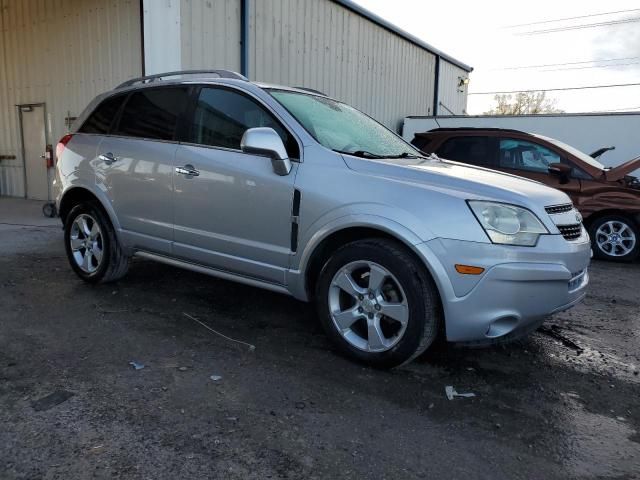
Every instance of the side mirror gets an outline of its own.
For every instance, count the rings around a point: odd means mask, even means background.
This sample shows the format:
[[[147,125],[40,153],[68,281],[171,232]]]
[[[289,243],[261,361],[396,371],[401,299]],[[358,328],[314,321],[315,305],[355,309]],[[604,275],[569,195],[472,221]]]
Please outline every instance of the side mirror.
[[[244,134],[241,140],[241,150],[244,152],[259,155],[266,156],[271,159],[273,169],[276,174],[281,176],[285,176],[289,174],[292,168],[292,164],[287,154],[283,141],[274,129],[266,127],[250,128]]]
[[[561,184],[565,184],[569,182],[569,177],[572,170],[572,167],[566,164],[561,163],[553,163],[549,164],[548,169],[550,173],[558,176]]]

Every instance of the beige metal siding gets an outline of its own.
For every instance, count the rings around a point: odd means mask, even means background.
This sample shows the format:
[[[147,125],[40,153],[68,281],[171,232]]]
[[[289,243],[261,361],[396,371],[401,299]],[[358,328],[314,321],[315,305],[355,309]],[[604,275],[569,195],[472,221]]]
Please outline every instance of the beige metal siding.
[[[181,0],[181,20],[182,26],[181,33],[182,69],[219,68],[228,69],[239,72],[240,68],[241,45],[240,24],[240,0]]]
[[[250,31],[249,77],[253,80],[312,88],[352,104],[397,131],[405,115],[430,115],[433,101],[435,56],[427,51],[357,14],[333,2],[321,0],[253,0],[249,14]]]
[[[16,104],[45,103],[47,112],[47,142],[53,144],[66,132],[65,118],[69,114],[76,117],[96,94],[112,88],[121,81],[141,74],[141,42],[139,0],[0,0],[0,155],[16,155],[17,160],[0,160],[0,195],[24,196],[23,166]]]
[[[466,114],[467,102],[467,93],[468,85],[464,85],[460,86],[460,80],[468,78],[469,74],[464,70],[450,63],[443,59],[440,63],[439,100],[438,115],[461,115]]]

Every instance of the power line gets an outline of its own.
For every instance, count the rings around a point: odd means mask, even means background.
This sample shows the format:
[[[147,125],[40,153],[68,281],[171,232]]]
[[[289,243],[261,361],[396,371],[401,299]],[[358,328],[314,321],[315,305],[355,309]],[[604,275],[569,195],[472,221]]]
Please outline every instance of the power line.
[[[640,86],[640,83],[628,83],[626,84],[618,84],[600,85],[590,86],[570,87],[543,89],[518,90],[508,91],[480,92],[471,92],[467,95],[478,95],[501,94],[529,93],[542,92],[561,91],[578,90],[593,89],[610,88],[621,87]]]
[[[634,18],[619,20],[587,24],[578,25],[561,27],[517,33],[516,35],[520,36],[539,35],[539,34],[556,33],[566,31],[579,30],[583,29],[617,25],[623,24],[634,23],[640,21],[640,17],[634,17]]]
[[[550,67],[572,65],[577,65],[589,63],[600,63],[617,61],[632,60],[640,59],[640,57],[621,57],[619,58],[607,59],[593,60],[573,62],[567,62],[550,64],[530,65],[510,67],[505,67],[493,70],[513,70],[528,69]]]
[[[576,67],[561,68],[553,69],[547,69],[539,70],[542,72],[569,71],[572,70],[577,70],[597,68],[603,68],[620,67],[636,65],[640,65],[640,62],[631,62],[627,63],[623,63],[603,65]]]
[[[589,18],[616,14],[632,12],[640,11],[640,9],[627,9],[629,10],[624,10],[608,12],[577,16],[573,17],[568,17],[556,19],[535,22],[508,26],[502,28],[515,28],[527,26],[537,25],[549,23],[553,23],[562,21]]]

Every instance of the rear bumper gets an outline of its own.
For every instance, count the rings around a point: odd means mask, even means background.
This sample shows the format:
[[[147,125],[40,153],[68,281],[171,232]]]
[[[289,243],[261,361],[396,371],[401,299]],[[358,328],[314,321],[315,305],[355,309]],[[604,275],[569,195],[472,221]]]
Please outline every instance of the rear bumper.
[[[570,308],[584,298],[589,280],[587,269],[590,261],[590,245],[587,237],[579,242],[568,242],[560,235],[542,236],[537,247],[516,247],[441,239],[435,239],[418,246],[438,285],[443,305],[447,341],[481,343],[507,339],[525,334],[539,326],[548,316]],[[486,268],[482,275],[460,275],[454,269],[455,264],[475,265]]]

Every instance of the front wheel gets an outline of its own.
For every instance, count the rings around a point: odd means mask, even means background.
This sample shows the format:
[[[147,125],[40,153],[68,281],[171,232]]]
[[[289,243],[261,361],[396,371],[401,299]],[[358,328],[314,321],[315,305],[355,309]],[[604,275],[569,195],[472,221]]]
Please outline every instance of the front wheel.
[[[316,299],[319,316],[325,331],[342,352],[355,359],[378,368],[391,368],[410,361],[428,348],[438,336],[441,319],[439,300],[435,285],[425,268],[401,245],[385,239],[371,239],[350,243],[336,251],[323,268],[317,286]]]
[[[598,258],[613,261],[632,261],[639,257],[640,251],[640,230],[636,223],[624,216],[613,215],[609,215],[596,220],[591,224],[589,229],[594,255]]]

